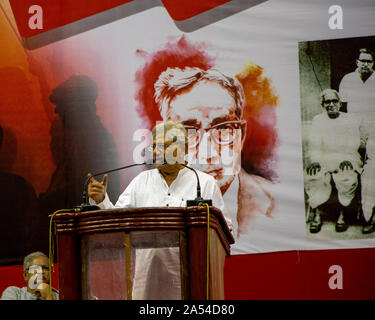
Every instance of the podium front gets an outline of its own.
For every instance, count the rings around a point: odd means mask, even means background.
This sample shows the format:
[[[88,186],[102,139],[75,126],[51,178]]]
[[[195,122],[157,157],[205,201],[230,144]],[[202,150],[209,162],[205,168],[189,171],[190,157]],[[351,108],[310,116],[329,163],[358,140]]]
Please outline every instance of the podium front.
[[[230,245],[235,242],[220,210],[210,206],[209,233],[210,250],[207,255],[207,207],[184,207],[180,208],[162,207],[147,208],[115,209],[84,212],[58,213],[54,219],[54,231],[57,241],[57,255],[59,267],[59,283],[60,299],[65,300],[127,300],[136,299],[159,300],[187,300],[224,299],[224,267],[225,257],[230,255]],[[207,291],[207,274],[209,278]],[[209,269],[206,267],[209,260]]]

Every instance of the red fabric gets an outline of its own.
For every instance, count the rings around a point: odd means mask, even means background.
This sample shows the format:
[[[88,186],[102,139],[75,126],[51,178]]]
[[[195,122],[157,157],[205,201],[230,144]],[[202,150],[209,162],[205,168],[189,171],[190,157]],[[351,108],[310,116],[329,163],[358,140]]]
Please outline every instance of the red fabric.
[[[242,255],[235,255],[226,259],[225,268],[225,296],[227,300],[282,299],[320,299],[324,300],[349,299],[375,299],[375,248],[368,249],[355,249],[308,251],[297,251],[270,253]],[[14,285],[19,287],[26,286],[22,277],[22,266],[0,266],[0,293],[9,286]],[[331,265],[340,265],[342,269],[343,289],[329,289],[328,282],[333,275],[328,272]],[[58,269],[55,265],[55,271],[52,277],[53,286],[58,289]]]
[[[247,255],[238,255],[227,258],[225,266],[225,289],[226,299],[245,300],[260,299],[289,299],[293,300],[302,299],[320,299],[324,300],[335,299],[375,299],[375,248],[369,249],[353,249],[306,251],[296,251]],[[342,270],[343,289],[330,289],[328,283],[333,274],[328,273],[331,265],[340,265]]]
[[[99,0],[40,0],[36,2],[33,0],[10,0],[10,2],[17,24],[20,33],[22,37],[30,37],[47,31],[85,18],[90,16],[113,8],[126,3],[134,1],[135,0],[109,0],[105,1]],[[37,5],[41,7],[43,12],[43,29],[30,29],[28,24],[30,18],[34,15],[29,13],[29,8],[33,5]]]
[[[85,18],[127,3],[138,0],[78,0],[40,0],[36,2],[33,0],[10,0],[10,2],[17,24],[21,36],[27,38],[68,24]],[[192,17],[231,1],[232,0],[207,0],[203,1],[199,0],[180,1],[172,0],[162,0],[163,3],[171,17],[175,20],[184,20]],[[29,20],[35,13],[29,13],[29,8],[33,5],[41,6],[43,14],[43,29],[30,29],[29,24]]]

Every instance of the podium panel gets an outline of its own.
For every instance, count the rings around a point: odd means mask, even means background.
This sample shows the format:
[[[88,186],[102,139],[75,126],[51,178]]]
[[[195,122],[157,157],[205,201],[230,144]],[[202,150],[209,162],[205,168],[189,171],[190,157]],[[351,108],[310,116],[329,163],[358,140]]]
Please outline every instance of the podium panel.
[[[81,240],[82,278],[82,299],[89,300],[120,300],[127,299],[126,274],[126,260],[124,234],[117,232],[109,232],[111,233],[94,234],[84,235]]]
[[[59,267],[59,286],[61,299],[110,300],[140,299],[155,300],[207,299],[207,213],[205,207],[190,207],[188,208],[142,208],[93,211],[89,212],[56,214],[54,221],[54,232],[56,236]],[[224,299],[224,284],[223,273],[225,257],[230,254],[230,244],[234,242],[220,210],[211,207],[210,221],[209,299]]]

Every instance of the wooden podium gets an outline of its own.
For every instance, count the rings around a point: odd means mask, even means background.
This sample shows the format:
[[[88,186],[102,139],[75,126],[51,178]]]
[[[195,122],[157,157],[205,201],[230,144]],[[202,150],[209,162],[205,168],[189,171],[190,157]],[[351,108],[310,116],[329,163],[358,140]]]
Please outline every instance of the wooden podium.
[[[59,283],[60,299],[65,300],[109,299],[113,300],[132,299],[132,292],[137,254],[138,250],[157,248],[173,248],[177,253],[177,261],[181,285],[181,293],[177,299],[200,300],[207,300],[207,274],[209,274],[208,299],[224,299],[224,267],[225,257],[230,255],[230,245],[235,242],[220,210],[214,207],[210,207],[209,236],[210,234],[209,272],[207,268],[207,207],[152,207],[142,208],[103,210],[83,212],[57,213],[54,219],[54,232],[57,242],[57,255],[59,267]],[[160,287],[160,296],[155,296],[146,299],[168,299],[168,291],[163,291]]]

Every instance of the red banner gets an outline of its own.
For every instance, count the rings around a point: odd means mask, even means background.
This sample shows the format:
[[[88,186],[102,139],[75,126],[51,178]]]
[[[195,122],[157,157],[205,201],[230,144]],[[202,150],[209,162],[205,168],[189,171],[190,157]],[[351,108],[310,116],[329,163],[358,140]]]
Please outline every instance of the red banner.
[[[88,17],[131,2],[136,4],[137,0],[109,0],[105,1],[97,0],[37,0],[10,0],[10,4],[12,8],[21,37],[28,38]],[[172,19],[179,21],[185,20],[212,9],[232,0],[208,0],[204,1],[198,0],[181,1],[169,0],[161,0]],[[150,7],[153,6],[151,2]]]

